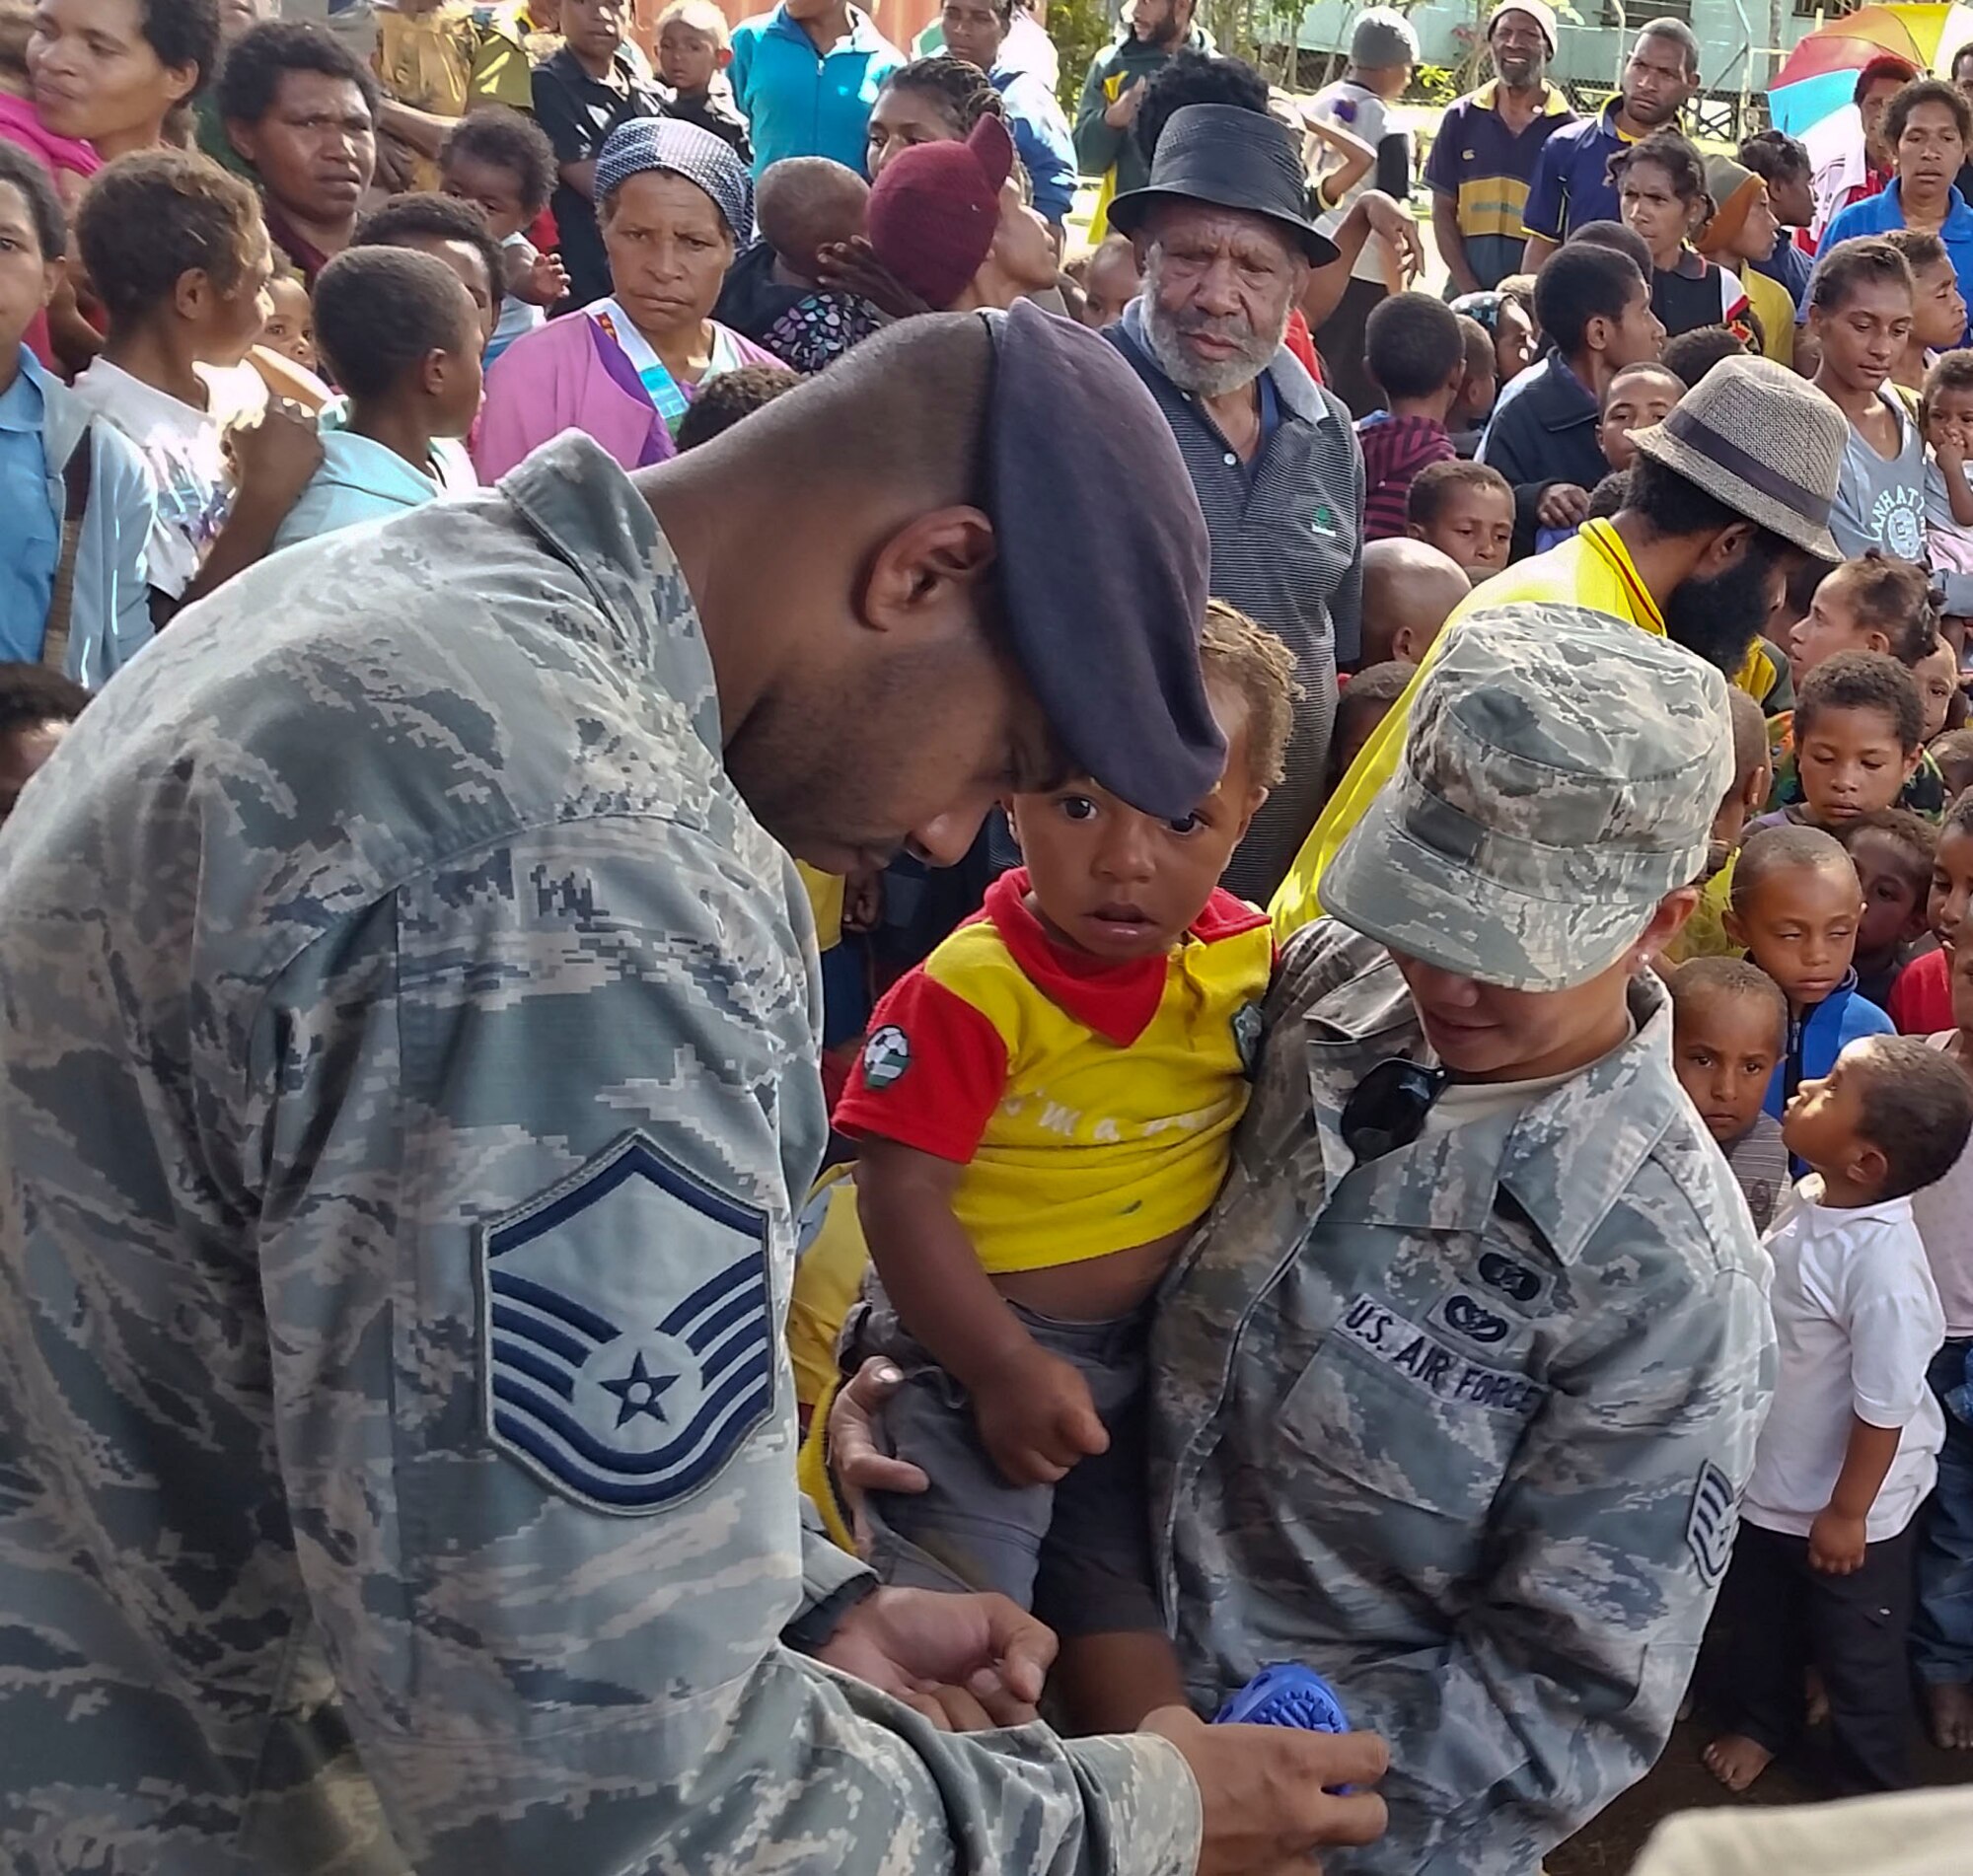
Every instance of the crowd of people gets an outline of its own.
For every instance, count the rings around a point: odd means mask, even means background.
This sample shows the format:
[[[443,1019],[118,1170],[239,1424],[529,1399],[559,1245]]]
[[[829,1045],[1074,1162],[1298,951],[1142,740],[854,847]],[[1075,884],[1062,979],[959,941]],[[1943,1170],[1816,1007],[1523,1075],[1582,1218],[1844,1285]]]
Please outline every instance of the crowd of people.
[[[909,57],[846,0],[790,0],[733,27],[712,0],[401,1],[271,19],[249,0],[42,0],[0,24],[0,1842],[28,1869],[1020,1869],[1523,1875],[1651,1768],[1690,1698],[1729,1790],[1825,1739],[1830,1792],[1904,1790],[1914,1731],[1973,1751],[1973,52],[1940,78],[1879,59],[1858,81],[1855,151],[1821,168],[1778,131],[1703,151],[1679,126],[1703,81],[1687,26],[1646,24],[1605,109],[1581,118],[1547,78],[1559,28],[1544,0],[1502,0],[1485,27],[1494,77],[1443,114],[1421,172],[1446,290],[1422,291],[1408,20],[1362,11],[1337,82],[1299,101],[1210,45],[1188,0],[1134,0],[1065,113],[1043,5],[953,0]],[[1326,1676],[1354,1732],[1207,1724],[1279,1661]]]

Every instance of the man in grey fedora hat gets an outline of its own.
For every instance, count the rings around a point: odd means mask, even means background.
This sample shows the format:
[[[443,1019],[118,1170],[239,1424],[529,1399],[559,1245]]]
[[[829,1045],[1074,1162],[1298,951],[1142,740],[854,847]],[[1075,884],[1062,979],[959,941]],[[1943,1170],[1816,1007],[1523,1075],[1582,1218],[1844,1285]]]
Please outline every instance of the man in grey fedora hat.
[[[1170,422],[1207,522],[1213,592],[1282,637],[1295,655],[1301,686],[1285,781],[1259,811],[1225,877],[1231,891],[1262,901],[1273,891],[1315,818],[1334,713],[1337,665],[1354,658],[1359,636],[1363,489],[1361,459],[1347,407],[1315,382],[1280,341],[1312,268],[1335,259],[1336,248],[1307,217],[1306,177],[1293,133],[1268,115],[1230,106],[1201,104],[1174,112],[1158,141],[1148,185],[1111,203],[1110,225],[1133,239],[1145,276],[1141,295],[1108,335],[1145,384]]]
[[[1736,357],[1714,367],[1660,424],[1638,433],[1625,505],[1613,519],[1588,521],[1573,539],[1498,574],[1455,610],[1425,663],[1442,654],[1468,613],[1516,601],[1580,606],[1622,617],[1647,635],[1665,637],[1718,669],[1770,710],[1787,666],[1759,634],[1790,571],[1803,556],[1834,562],[1843,558],[1828,525],[1849,431],[1848,421],[1824,395],[1771,360]],[[1277,930],[1283,938],[1318,914],[1321,875],[1394,770],[1419,683],[1416,679],[1338,784],[1272,904]]]

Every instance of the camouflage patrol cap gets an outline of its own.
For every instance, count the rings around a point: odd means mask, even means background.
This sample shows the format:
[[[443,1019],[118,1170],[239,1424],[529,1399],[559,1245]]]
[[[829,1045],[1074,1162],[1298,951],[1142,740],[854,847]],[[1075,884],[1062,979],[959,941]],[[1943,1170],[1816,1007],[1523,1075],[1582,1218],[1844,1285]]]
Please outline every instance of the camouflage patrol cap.
[[[1610,967],[1637,938],[1664,894],[1695,881],[1705,868],[1711,825],[1734,774],[1724,678],[1693,654],[1627,621],[1564,604],[1525,604],[1479,611],[1451,629],[1417,690],[1400,764],[1322,878],[1323,904],[1341,921],[1417,960],[1501,987],[1541,991],[1572,986]]]

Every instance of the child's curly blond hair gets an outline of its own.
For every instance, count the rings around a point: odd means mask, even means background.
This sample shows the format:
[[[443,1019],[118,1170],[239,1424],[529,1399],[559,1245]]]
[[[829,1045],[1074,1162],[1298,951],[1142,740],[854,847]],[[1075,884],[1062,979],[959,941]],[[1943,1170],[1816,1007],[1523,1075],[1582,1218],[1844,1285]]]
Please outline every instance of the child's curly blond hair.
[[[1201,646],[1202,664],[1206,681],[1237,692],[1245,705],[1248,739],[1249,782],[1271,788],[1282,779],[1285,753],[1292,729],[1292,705],[1301,688],[1296,680],[1294,657],[1283,642],[1231,606],[1213,599],[1207,605]]]

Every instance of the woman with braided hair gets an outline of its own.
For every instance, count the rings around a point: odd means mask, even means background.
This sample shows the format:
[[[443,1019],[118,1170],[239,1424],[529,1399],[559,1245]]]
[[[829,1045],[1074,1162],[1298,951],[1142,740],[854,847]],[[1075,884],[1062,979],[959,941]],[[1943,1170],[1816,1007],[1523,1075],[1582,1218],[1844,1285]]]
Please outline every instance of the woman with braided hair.
[[[940,53],[909,62],[890,75],[878,93],[869,117],[866,170],[873,182],[903,151],[922,144],[964,141],[984,117],[1006,118],[1002,99],[981,69],[964,60]],[[866,238],[824,247],[819,253],[824,286],[860,296],[892,318],[910,317],[934,310],[878,261]],[[1048,310],[1065,312],[1066,307],[1042,300]],[[1016,176],[1026,179],[1017,161]]]
[[[891,74],[880,90],[870,112],[865,170],[872,181],[902,150],[923,143],[964,140],[983,116],[1005,116],[1002,101],[983,70],[965,60],[942,54],[912,61]]]

